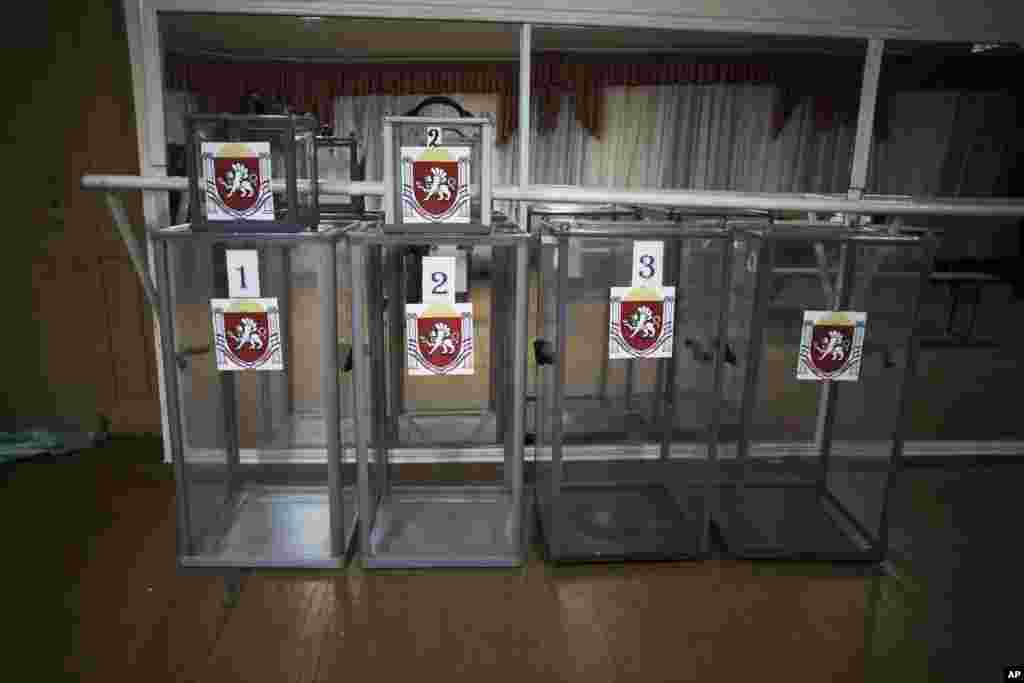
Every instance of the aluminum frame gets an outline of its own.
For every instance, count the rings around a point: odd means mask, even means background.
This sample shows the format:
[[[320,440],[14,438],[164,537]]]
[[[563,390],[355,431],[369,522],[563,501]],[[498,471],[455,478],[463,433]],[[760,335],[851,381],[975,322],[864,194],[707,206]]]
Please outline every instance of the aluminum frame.
[[[167,382],[171,453],[175,471],[177,506],[177,561],[181,568],[201,568],[229,572],[228,579],[237,578],[233,571],[254,568],[344,568],[356,525],[346,523],[340,427],[340,389],[338,381],[337,329],[336,249],[348,226],[332,226],[318,232],[261,234],[194,231],[186,224],[151,232],[160,304],[161,362]],[[174,292],[169,266],[171,248],[185,242],[197,243],[201,252],[215,255],[223,247],[265,249],[269,247],[286,248],[309,244],[319,247],[317,270],[320,293],[319,314],[322,320],[319,359],[321,374],[321,398],[326,429],[326,487],[315,486],[315,495],[327,495],[329,556],[325,557],[282,558],[274,557],[239,559],[208,556],[195,546],[191,525],[191,491],[184,451],[181,382],[180,371],[191,356],[207,352],[204,348],[177,350],[174,314]],[[219,377],[224,416],[227,486],[225,501],[241,494],[246,473],[263,466],[242,465],[239,458],[236,377],[231,372],[221,372]],[[225,506],[227,515],[211,533],[225,535],[233,518]],[[214,281],[211,296],[226,295],[226,287]],[[276,466],[275,471],[285,474],[295,468]],[[256,489],[274,489],[273,485],[263,484]]]
[[[685,480],[683,502],[663,482],[671,477],[670,451],[675,437],[676,408],[682,397],[675,377],[685,345],[677,338],[673,344],[673,354],[663,369],[660,362],[655,383],[652,433],[660,432],[658,457],[642,467],[659,469],[654,477],[624,479],[583,477],[580,481],[566,483],[564,447],[565,373],[568,363],[568,252],[570,240],[657,239],[666,241],[665,264],[666,282],[675,282],[677,297],[684,296],[684,244],[690,240],[713,240],[719,243],[720,290],[715,328],[720,334],[726,321],[732,244],[732,232],[725,218],[683,224],[663,222],[592,222],[552,223],[545,226],[543,240],[549,253],[541,258],[543,273],[554,275],[556,308],[553,319],[545,308],[545,336],[554,338],[553,362],[538,387],[537,416],[551,415],[550,430],[538,420],[538,443],[549,430],[551,456],[550,479],[543,487],[538,479],[536,505],[548,558],[555,562],[598,562],[631,559],[668,560],[707,557],[710,547],[708,506],[713,470],[709,465],[716,458],[721,406],[720,395],[722,353],[713,353],[711,417],[705,435],[708,457],[702,461],[703,481],[695,484]],[[626,524],[625,514],[615,517],[629,506],[659,516],[659,523],[672,527],[668,533],[691,537],[678,542],[648,539],[657,548],[629,538],[629,529],[618,528],[618,537],[600,550],[600,542],[587,545],[582,536],[582,522],[568,514],[590,505],[612,511],[605,516],[612,526]],[[598,437],[590,436],[584,449],[606,449]],[[682,305],[675,308],[676,336],[682,331]],[[558,251],[558,267],[552,263],[553,245]],[[607,367],[607,350],[602,351],[602,365]],[[550,278],[542,284],[542,290],[550,289]]]
[[[392,568],[466,566],[514,567],[525,562],[527,547],[524,464],[527,284],[530,235],[509,224],[494,226],[488,234],[467,234],[454,232],[402,233],[376,225],[365,224],[347,233],[353,285],[352,309],[354,361],[355,437],[360,525],[359,544],[364,568]],[[498,484],[393,484],[390,479],[389,451],[397,442],[392,411],[402,408],[391,396],[383,397],[379,389],[401,381],[404,368],[404,336],[398,353],[383,354],[383,317],[393,318],[395,308],[403,315],[405,299],[400,277],[391,277],[391,289],[385,305],[378,269],[381,251],[411,245],[438,245],[442,244],[486,245],[515,251],[515,293],[512,316],[512,368],[505,386],[496,389],[507,393],[503,404],[508,426],[501,440],[504,453],[504,481]],[[482,516],[495,509],[499,518],[491,521],[491,528],[504,523],[504,550],[478,551],[458,547],[461,538],[449,537],[439,547],[408,538],[393,541],[400,550],[375,552],[375,544],[383,538],[391,518],[403,504],[419,505],[417,521],[442,538],[450,524],[443,519],[429,519],[441,506],[470,502],[469,514]],[[370,462],[371,447],[376,451],[375,463]]]
[[[933,265],[938,240],[927,230],[896,234],[824,224],[803,223],[778,225],[768,229],[736,231],[736,239],[748,241],[757,257],[753,300],[743,382],[740,427],[736,447],[739,480],[728,480],[718,465],[711,520],[725,546],[727,555],[748,559],[794,559],[805,560],[882,562],[888,550],[888,513],[893,483],[902,465],[903,433],[909,401],[909,383],[915,371],[920,343],[918,328],[922,299]],[[788,242],[804,242],[839,245],[840,261],[835,288],[828,292],[829,310],[844,310],[851,304],[856,270],[856,248],[862,246],[899,246],[923,250],[918,269],[909,272],[916,278],[916,287],[911,296],[904,368],[897,387],[897,412],[889,453],[882,470],[885,476],[877,532],[873,532],[832,492],[828,481],[837,404],[840,386],[837,382],[823,382],[820,386],[814,445],[819,466],[814,481],[773,481],[752,475],[750,434],[760,377],[772,276],[779,274],[773,263],[774,246]],[[781,497],[785,518],[772,529],[773,543],[757,544],[743,539],[744,532],[757,526],[756,520],[771,519],[777,502],[769,499]]]

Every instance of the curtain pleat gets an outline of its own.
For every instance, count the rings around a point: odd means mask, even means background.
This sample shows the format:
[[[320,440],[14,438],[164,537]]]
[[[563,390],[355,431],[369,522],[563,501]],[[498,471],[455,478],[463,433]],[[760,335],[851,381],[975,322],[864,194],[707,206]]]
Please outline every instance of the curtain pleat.
[[[560,95],[557,113],[543,130],[531,129],[531,179],[534,184],[603,187],[699,189],[726,191],[841,193],[848,189],[855,133],[854,123],[838,121],[828,130],[818,126],[820,112],[811,99],[795,105],[788,123],[777,135],[771,115],[777,101],[776,89],[769,85],[716,83],[663,86],[608,87],[604,101],[605,134],[595,139],[579,122],[579,97],[573,93]],[[1012,124],[1017,111],[1014,99],[996,95],[985,97],[952,92],[918,92],[895,95],[888,110],[890,137],[875,143],[869,171],[868,191],[892,194],[938,195],[955,193],[955,184],[968,185],[975,194],[986,194],[969,179],[976,177],[996,184],[999,169],[1017,146],[1000,146],[999,131]],[[367,178],[381,178],[382,162],[379,158],[381,119],[387,112],[400,113],[420,101],[420,96],[339,97],[334,106],[336,129],[340,135],[355,131],[362,138],[361,153],[367,156]],[[518,134],[495,151],[494,183],[517,184]],[[501,111],[501,97],[473,99],[478,110]],[[542,103],[545,95],[534,99],[532,117],[552,111]]]

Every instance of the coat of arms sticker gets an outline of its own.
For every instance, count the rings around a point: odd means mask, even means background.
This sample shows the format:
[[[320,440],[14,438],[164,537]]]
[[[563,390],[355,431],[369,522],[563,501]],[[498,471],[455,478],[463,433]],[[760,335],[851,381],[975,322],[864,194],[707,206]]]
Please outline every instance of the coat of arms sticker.
[[[275,215],[271,185],[271,151],[269,142],[203,142],[201,151],[206,200],[207,220],[273,220]]]
[[[858,381],[862,361],[867,315],[863,312],[825,311],[805,311],[800,345],[797,374],[799,380],[838,381]]]
[[[471,178],[470,171],[471,148],[467,147],[437,147],[403,146],[401,150],[401,198],[403,223],[470,223]]]
[[[675,287],[612,287],[609,324],[609,359],[670,358],[673,350],[674,332]]]
[[[423,303],[406,305],[407,372],[411,375],[462,375],[474,373],[472,304]]]
[[[246,299],[211,299],[217,368],[222,371],[265,370],[284,370],[278,298]]]

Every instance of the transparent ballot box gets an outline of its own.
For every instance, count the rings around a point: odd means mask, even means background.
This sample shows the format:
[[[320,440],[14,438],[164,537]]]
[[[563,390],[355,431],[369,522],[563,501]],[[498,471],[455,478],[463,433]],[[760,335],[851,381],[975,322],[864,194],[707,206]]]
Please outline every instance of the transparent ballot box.
[[[824,224],[788,224],[738,232],[733,252],[728,341],[740,362],[726,366],[722,398],[741,404],[739,432],[724,434],[712,519],[728,552],[738,556],[874,561],[882,558],[886,547],[886,513],[893,472],[901,459],[903,431],[909,408],[908,382],[913,376],[917,355],[916,331],[921,292],[931,270],[935,242],[929,233],[901,234]]]
[[[555,561],[686,558],[701,555],[707,549],[707,511],[704,501],[709,484],[708,453],[725,418],[717,397],[723,357],[716,352],[726,301],[722,279],[727,275],[732,241],[725,219],[670,223],[646,221],[548,223],[543,231],[541,251],[541,286],[543,336],[533,344],[538,363],[538,465],[536,501],[548,556]],[[601,245],[607,252],[603,262],[572,279],[569,257],[572,243]]]
[[[394,180],[388,184],[384,199],[385,229],[406,232],[431,231],[441,223],[459,224],[459,232],[475,231],[484,234],[493,220],[491,189],[494,137],[493,122],[487,118],[466,117],[462,118],[403,116],[389,116],[383,118],[384,162],[384,178]],[[480,207],[489,207],[485,214]]]
[[[194,114],[186,117],[188,140],[186,155],[190,185],[190,209],[192,230],[215,230],[227,232],[294,232],[316,229],[319,223],[319,196],[316,133],[319,124],[312,115],[258,115]]]
[[[351,423],[351,374],[338,361],[345,342],[339,336],[339,295],[348,287],[344,268],[337,268],[339,241],[347,228],[326,226],[315,232],[269,234],[196,231],[187,224],[152,232],[160,298],[160,320],[171,446],[177,483],[179,562],[184,566],[223,567],[341,567],[355,524],[355,465],[344,460],[341,435],[344,417]]]
[[[366,567],[509,566],[521,564],[525,551],[523,513],[524,389],[526,356],[526,279],[529,235],[506,223],[491,225],[486,233],[456,233],[462,226],[437,225],[432,232],[399,232],[396,227],[366,224],[348,233],[353,282],[353,326],[356,411],[356,447],[359,469],[361,558]],[[471,252],[488,247],[496,264],[489,279],[475,279],[466,292],[454,297],[453,274],[424,273],[419,264],[432,247],[446,249],[457,244]],[[506,336],[501,362],[494,358],[489,337],[501,328]],[[415,265],[424,277],[411,288],[407,275]],[[496,376],[489,367],[497,361],[508,364],[505,372]],[[438,460],[478,463],[473,466],[440,464]]]

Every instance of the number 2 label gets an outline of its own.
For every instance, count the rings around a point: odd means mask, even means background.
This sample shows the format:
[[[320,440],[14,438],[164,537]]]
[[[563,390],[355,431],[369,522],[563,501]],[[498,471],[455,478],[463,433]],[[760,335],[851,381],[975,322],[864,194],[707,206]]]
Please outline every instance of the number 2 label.
[[[455,292],[452,284],[455,280],[455,258],[446,256],[431,256],[422,258],[422,303],[442,303],[455,304]]]
[[[448,281],[448,275],[442,271],[436,271],[431,274],[431,281],[435,284],[431,291],[431,293],[438,295],[445,295],[449,292],[444,288]]]
[[[442,145],[442,132],[440,127],[432,126],[426,128],[427,147],[434,147]]]

